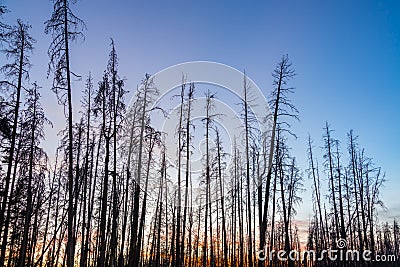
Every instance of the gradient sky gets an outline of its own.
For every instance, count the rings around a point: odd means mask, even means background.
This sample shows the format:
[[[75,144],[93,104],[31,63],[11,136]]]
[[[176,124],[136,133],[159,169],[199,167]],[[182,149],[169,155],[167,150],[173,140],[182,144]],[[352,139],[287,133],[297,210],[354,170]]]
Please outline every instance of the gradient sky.
[[[323,144],[322,138],[325,121],[329,122],[334,130],[334,137],[342,140],[342,151],[346,152],[346,133],[352,128],[368,154],[386,173],[387,182],[381,192],[388,211],[380,213],[382,219],[400,218],[400,203],[398,195],[400,187],[400,74],[400,1],[260,1],[248,3],[244,1],[130,1],[80,0],[72,9],[87,24],[86,39],[72,46],[72,70],[85,77],[90,70],[97,82],[106,66],[110,46],[110,36],[114,39],[120,60],[120,75],[127,78],[127,88],[133,92],[145,73],[155,73],[169,66],[188,61],[205,60],[220,62],[245,71],[267,95],[272,87],[271,72],[282,54],[289,54],[298,75],[291,84],[297,88],[293,100],[300,112],[301,121],[292,125],[299,138],[291,145],[302,170],[306,168],[306,146],[308,132],[313,137],[317,152]],[[55,95],[50,90],[51,80],[45,80],[48,62],[47,49],[51,37],[44,35],[44,21],[51,17],[52,2],[44,0],[4,0],[11,12],[4,16],[5,21],[11,24],[19,18],[32,24],[32,35],[38,40],[32,61],[33,65],[31,78],[43,86],[42,92],[44,104],[48,117],[54,122],[54,128],[48,130],[47,140],[44,145],[50,154],[54,153],[58,138],[56,134],[64,125],[62,110],[57,104]],[[299,218],[308,221],[308,215],[312,212],[310,183],[305,175],[307,191],[304,195],[304,203],[299,212]],[[78,80],[73,82],[75,106],[79,105],[80,92],[84,83]]]

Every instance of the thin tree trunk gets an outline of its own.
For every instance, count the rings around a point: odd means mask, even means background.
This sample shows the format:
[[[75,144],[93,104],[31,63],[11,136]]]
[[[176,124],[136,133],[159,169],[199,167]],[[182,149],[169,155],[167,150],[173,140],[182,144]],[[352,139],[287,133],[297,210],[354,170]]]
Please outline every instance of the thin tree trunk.
[[[146,77],[144,87],[144,94],[141,113],[140,126],[139,146],[138,153],[137,174],[137,179],[135,179],[134,203],[133,212],[133,224],[131,228],[130,252],[129,259],[129,266],[134,266],[135,261],[139,261],[140,258],[136,258],[135,252],[136,251],[138,230],[139,218],[139,201],[141,181],[142,161],[143,144],[145,124],[146,113],[147,99],[149,77]]]
[[[148,187],[148,183],[150,174],[150,169],[152,158],[153,149],[156,141],[152,139],[157,137],[153,136],[149,136],[150,140],[148,155],[148,159],[146,170],[146,177],[145,182],[144,195],[141,213],[139,228],[139,232],[137,244],[135,252],[136,258],[136,259],[140,258],[143,235],[145,219],[148,192],[147,194]],[[139,261],[135,261],[133,267],[138,267]]]
[[[31,128],[31,139],[29,157],[28,185],[27,186],[27,204],[25,213],[25,217],[23,231],[23,238],[22,240],[18,266],[21,267],[25,266],[28,242],[29,242],[29,232],[31,224],[31,218],[33,209],[32,192],[33,175],[34,163],[35,141],[36,123],[36,103],[37,99],[36,94],[36,87],[34,93],[33,116],[33,120]]]
[[[265,202],[263,211],[259,214],[262,215],[262,224],[260,227],[260,240],[259,249],[262,250],[265,245],[265,241],[267,228],[267,215],[269,200],[269,196],[270,186],[272,174],[272,165],[275,143],[275,133],[277,125],[278,114],[281,94],[281,87],[283,79],[283,67],[280,68],[280,73],[278,81],[276,98],[275,101],[273,118],[273,122],[271,136],[271,140],[269,149],[268,164],[268,168],[266,184],[266,188],[264,200]],[[263,267],[265,263],[262,261],[258,261],[258,266]],[[262,182],[257,189],[262,192]],[[258,204],[262,207],[262,202]]]
[[[0,216],[0,229],[2,229],[4,222],[5,216],[6,206],[8,202],[12,169],[14,159],[14,155],[17,133],[17,128],[18,124],[21,93],[22,85],[24,57],[25,47],[25,34],[23,30],[21,32],[21,46],[19,59],[18,74],[18,78],[16,90],[16,101],[15,105],[13,123],[10,148],[7,166],[7,171],[5,179],[5,184],[3,192],[3,197],[1,205]],[[2,244],[0,258],[0,266],[4,265],[5,256],[6,252],[6,243],[3,241]],[[5,227],[2,240],[7,240],[8,231],[8,227]]]
[[[218,168],[218,173],[220,188],[221,203],[222,219],[222,230],[223,250],[224,257],[223,260],[223,266],[227,266],[228,264],[228,260],[227,239],[226,222],[225,215],[225,211],[224,192],[222,175],[221,154],[221,142],[218,130],[216,131],[217,137],[217,148]]]
[[[73,189],[74,185],[73,168],[73,120],[72,99],[70,71],[69,52],[69,38],[68,21],[68,17],[67,0],[63,0],[64,24],[64,29],[65,53],[65,63],[67,79],[67,94],[68,116],[68,231],[67,238],[68,236],[67,247],[67,267],[74,267],[75,242],[74,237],[75,237],[73,225],[74,221],[74,217],[73,202],[74,194]]]
[[[321,204],[320,193],[320,187],[319,176],[318,172],[317,167],[314,166],[314,161],[312,148],[311,137],[309,136],[308,140],[309,158],[312,176],[313,178],[315,194],[317,202],[318,213],[321,226],[322,234],[322,239],[323,247],[326,247],[325,238],[325,232],[322,214]]]
[[[357,216],[358,234],[359,244],[359,248],[362,252],[363,248],[363,242],[361,232],[360,214],[359,210],[359,206],[357,188],[358,173],[357,168],[357,161],[355,147],[352,131],[351,130],[349,135],[350,141],[350,155],[351,159],[350,160],[352,169],[353,179],[353,187],[354,192],[356,209]]]
[[[185,182],[185,191],[184,210],[182,230],[181,254],[181,257],[183,265],[185,266],[185,257],[184,253],[185,245],[186,223],[187,212],[188,200],[188,189],[189,185],[190,167],[190,143],[191,135],[190,130],[191,110],[191,106],[192,98],[194,90],[194,85],[195,84],[191,83],[189,89],[187,104],[186,124],[186,128],[185,132],[186,136],[186,159]],[[190,243],[189,241],[189,245],[191,245]]]
[[[248,240],[249,238],[248,245],[249,250],[248,255],[248,261],[249,267],[253,267],[252,237],[251,214],[251,207],[250,184],[250,171],[249,148],[249,124],[248,111],[247,84],[247,78],[245,73],[244,76],[244,100],[245,132],[245,143],[246,171],[247,193],[247,212],[248,218],[247,216],[248,224]]]
[[[178,181],[177,190],[178,194],[177,213],[177,218],[176,241],[176,267],[182,267],[181,256],[181,207],[182,203],[181,194],[181,182],[182,154],[181,156],[182,150],[182,130],[183,110],[184,98],[185,84],[183,76],[182,81],[180,99],[180,110],[179,114],[178,135],[178,166],[177,175]],[[182,241],[184,238],[182,236]]]
[[[336,167],[333,165],[332,154],[332,140],[330,134],[329,126],[327,122],[326,123],[326,145],[328,166],[331,194],[334,212],[334,225],[335,235],[337,239],[339,236],[339,230],[338,215],[336,199],[334,179],[333,170]]]

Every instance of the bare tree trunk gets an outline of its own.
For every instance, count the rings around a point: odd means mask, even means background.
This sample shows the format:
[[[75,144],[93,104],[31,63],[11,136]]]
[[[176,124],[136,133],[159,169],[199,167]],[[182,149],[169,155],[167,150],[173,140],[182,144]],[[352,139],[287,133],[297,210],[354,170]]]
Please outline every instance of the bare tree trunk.
[[[232,245],[231,260],[231,264],[236,267],[237,257],[236,249],[237,225],[237,220],[236,215],[238,203],[237,201],[238,189],[238,154],[236,140],[235,138],[234,143],[234,153],[233,157],[234,167],[234,177],[232,194],[233,208],[232,213],[231,224],[233,225],[232,230],[232,241],[233,239]]]
[[[175,258],[176,260],[175,247],[176,229],[175,225],[176,215],[175,217],[176,211],[176,191],[174,192],[173,209],[172,228],[171,244],[170,248],[171,260],[169,263],[169,266],[175,266]]]
[[[189,216],[189,235],[188,239],[189,249],[189,257],[188,262],[189,262],[188,266],[191,267],[192,267],[192,252],[193,248],[192,241],[192,237],[193,219],[193,194],[192,181],[190,181],[190,194],[191,192],[190,198],[191,202]]]
[[[358,197],[357,188],[358,173],[357,166],[356,149],[353,136],[352,131],[350,131],[349,136],[350,142],[349,146],[350,154],[350,160],[352,169],[353,181],[353,187],[354,192],[356,209],[358,230],[359,248],[362,252],[363,248],[363,241],[361,233],[361,228],[360,217]]]
[[[287,191],[284,185],[284,180],[285,174],[283,169],[284,161],[285,153],[283,145],[281,147],[280,143],[284,141],[280,139],[281,130],[278,126],[277,133],[277,152],[276,150],[277,155],[276,170],[278,174],[280,185],[281,197],[283,217],[284,229],[284,250],[286,251],[286,255],[289,255],[290,249],[289,229],[290,213],[290,195],[287,197],[285,197],[285,191]],[[293,261],[289,258],[288,262],[289,266],[293,266]]]
[[[54,218],[55,216],[53,239],[52,237],[53,242],[51,259],[50,263],[50,267],[54,265],[56,248],[56,239],[58,228],[59,207],[60,198],[61,184],[61,172],[62,168],[60,167],[59,171],[58,180],[58,185],[57,194],[55,211],[56,211]]]
[[[132,125],[130,127],[130,142],[128,150],[127,162],[126,171],[126,181],[125,190],[124,195],[125,193],[124,212],[122,228],[121,241],[120,255],[119,253],[118,265],[119,267],[123,267],[124,265],[124,259],[125,241],[127,224],[128,212],[128,202],[129,184],[131,180],[131,175],[130,168],[132,156],[134,135],[134,129],[136,118],[137,113],[135,109],[134,112],[132,121]]]
[[[178,159],[178,165],[177,176],[178,180],[177,191],[178,196],[177,209],[177,218],[176,241],[176,246],[175,250],[176,256],[176,266],[181,267],[182,263],[181,260],[181,207],[182,203],[181,190],[181,175],[182,161],[181,163],[182,157],[182,129],[183,111],[184,99],[185,85],[184,76],[182,79],[180,98],[179,122],[178,127],[178,151],[177,155]],[[182,240],[184,240],[183,236]]]
[[[163,191],[164,191],[163,187],[165,182],[164,182],[166,175],[166,161],[165,150],[163,150],[162,158],[161,175],[160,185],[159,196],[159,202],[160,200],[159,207],[159,211],[157,221],[157,231],[156,252],[155,261],[153,265],[154,266],[160,266],[161,264],[161,227],[163,207]]]
[[[150,135],[154,135],[155,136],[150,136],[148,156],[148,160],[146,170],[146,177],[145,182],[144,195],[141,213],[141,215],[139,227],[139,232],[137,244],[135,252],[135,257],[136,259],[140,258],[142,242],[144,227],[146,211],[148,193],[147,192],[148,188],[148,184],[150,173],[150,169],[152,158],[153,149],[156,141],[155,139],[157,138],[154,133],[150,133]],[[140,261],[135,261],[134,265],[132,266],[137,267],[139,262]]]
[[[102,189],[101,200],[101,204],[100,227],[99,229],[100,233],[100,241],[98,261],[97,267],[107,266],[105,254],[106,256],[106,229],[107,209],[108,187],[109,160],[110,142],[110,137],[104,135],[105,141],[105,160],[104,164],[105,166],[103,184]]]
[[[112,183],[113,188],[112,217],[112,225],[110,247],[110,262],[111,266],[117,266],[117,254],[118,240],[117,234],[119,211],[118,207],[119,203],[119,189],[117,183],[117,120],[120,116],[121,109],[120,108],[120,102],[123,95],[123,85],[122,81],[119,81],[117,74],[117,61],[118,61],[113,39],[111,40],[112,50],[111,50],[109,66],[112,80],[112,92],[113,96],[112,98],[113,128],[112,132],[113,144],[113,160]]]
[[[73,223],[74,219],[73,202],[74,195],[73,189],[74,185],[73,168],[73,120],[72,99],[70,71],[69,44],[68,13],[67,0],[64,0],[63,13],[64,11],[64,30],[65,52],[67,83],[68,123],[68,191],[68,225],[67,258],[67,267],[74,267],[75,242],[74,237],[75,236],[74,232]]]
[[[23,232],[23,238],[22,240],[20,254],[18,262],[18,266],[21,267],[25,266],[28,242],[29,242],[29,232],[31,224],[31,218],[33,210],[32,191],[33,176],[34,162],[35,144],[36,122],[36,103],[37,99],[36,94],[36,88],[34,88],[34,92],[35,96],[34,95],[33,113],[33,121],[32,121],[30,142],[29,161],[28,181],[27,190],[27,205],[25,213]]]
[[[275,170],[274,175],[273,191],[272,211],[271,216],[272,216],[271,220],[271,224],[270,243],[270,247],[269,251],[271,251],[274,249],[275,231],[275,223],[276,205],[276,201],[277,183],[277,178],[278,180],[277,174],[278,174],[277,170]],[[277,144],[277,151],[279,148],[279,144]],[[273,259],[271,259],[271,265],[273,261]]]
[[[338,183],[339,199],[339,203],[340,221],[341,219],[340,226],[340,237],[344,239],[346,239],[346,235],[344,217],[343,201],[342,196],[342,183],[341,185],[342,180],[341,167],[340,162],[339,145],[337,140],[336,142],[336,150],[337,148],[336,154],[337,160],[337,164],[336,168],[338,173]]]
[[[354,246],[353,227],[350,209],[351,209],[350,198],[349,178],[347,173],[345,173],[345,181],[347,206],[347,214],[349,222],[348,223],[349,230],[350,236],[350,249],[353,250]]]
[[[246,171],[247,193],[247,212],[248,218],[247,216],[248,224],[248,237],[249,241],[248,246],[249,250],[248,255],[248,263],[250,267],[253,267],[253,257],[252,246],[253,244],[252,239],[251,210],[251,206],[250,183],[250,171],[249,148],[249,133],[250,129],[249,129],[248,106],[247,89],[248,91],[247,84],[247,78],[245,73],[244,76],[244,100],[245,134],[245,150],[246,156],[245,154],[246,164]]]
[[[17,131],[19,116],[19,111],[21,99],[21,94],[23,74],[23,70],[25,47],[25,30],[23,29],[23,25],[20,23],[18,24],[19,29],[21,45],[19,52],[19,56],[18,73],[16,91],[16,99],[14,113],[10,147],[7,165],[7,171],[5,179],[5,184],[3,192],[3,196],[1,204],[0,215],[0,228],[1,230],[4,224],[5,214],[7,204],[9,196],[10,187],[10,183],[14,158],[15,147],[16,145]],[[4,265],[5,256],[6,252],[6,243],[8,236],[8,227],[4,227],[4,232],[2,238],[3,242],[2,242],[0,258],[0,266]],[[13,188],[11,188],[12,193]]]
[[[311,173],[313,178],[315,194],[317,202],[318,213],[321,226],[322,234],[322,241],[323,247],[326,247],[325,236],[325,230],[323,221],[321,205],[320,192],[320,183],[319,179],[318,166],[314,166],[314,161],[312,147],[312,143],[311,138],[309,135],[308,142],[308,146],[309,162],[311,169]]]
[[[266,183],[266,187],[264,201],[264,208],[262,212],[260,212],[260,216],[262,216],[262,224],[260,227],[260,240],[259,249],[261,250],[264,248],[267,228],[267,217],[269,201],[269,195],[272,173],[272,167],[273,157],[275,145],[275,137],[280,105],[282,100],[282,91],[286,89],[281,87],[285,84],[288,79],[294,76],[294,70],[292,70],[287,56],[283,56],[281,60],[275,69],[273,76],[275,79],[274,83],[276,87],[275,92],[275,97],[273,106],[274,110],[272,124],[272,128],[269,151],[268,158],[268,169]],[[258,261],[258,266],[261,267],[265,265],[264,261]],[[262,192],[263,188],[261,182],[257,189]],[[257,205],[262,206],[262,202]]]
[[[332,147],[332,140],[330,135],[331,131],[330,131],[328,123],[326,121],[326,125],[325,130],[326,130],[325,143],[326,155],[328,163],[327,164],[328,166],[329,176],[331,195],[333,206],[334,215],[333,213],[334,220],[334,224],[335,236],[337,239],[339,236],[339,230],[338,215],[336,199],[334,178],[333,171],[335,167],[333,164]]]
[[[185,182],[185,191],[184,210],[182,230],[181,254],[181,257],[183,265],[186,266],[185,263],[185,257],[184,253],[185,247],[186,221],[187,216],[188,196],[189,179],[190,173],[190,145],[191,135],[190,131],[191,111],[191,104],[193,97],[194,89],[194,85],[192,82],[189,87],[188,98],[187,103],[186,126],[185,132],[186,138],[186,159]],[[191,245],[190,241],[188,245]],[[190,238],[190,234],[189,232],[189,236]]]
[[[204,233],[203,252],[203,267],[206,267],[208,259],[207,255],[208,245],[207,247],[208,235],[208,220],[209,212],[212,213],[211,209],[209,210],[209,202],[211,202],[210,197],[210,165],[209,152],[210,154],[209,147],[209,131],[211,119],[210,117],[211,99],[213,96],[209,93],[208,93],[206,101],[206,116],[205,121],[206,119],[206,188],[205,219]],[[211,256],[211,261],[212,259],[212,255]],[[210,224],[211,226],[211,222],[210,220]],[[212,240],[212,235],[211,238]],[[211,252],[212,253],[212,249]]]
[[[103,80],[100,84],[99,89],[99,94],[102,110],[102,122],[101,135],[103,135],[105,142],[105,148],[104,171],[104,177],[102,182],[101,201],[100,221],[99,230],[99,242],[98,259],[97,266],[100,267],[106,266],[108,263],[106,257],[107,238],[108,228],[106,233],[107,221],[108,192],[109,175],[110,149],[110,142],[112,137],[111,130],[112,123],[111,120],[107,121],[107,115],[106,115],[108,108],[107,98],[108,90],[109,83],[106,74],[103,76]]]
[[[134,205],[133,210],[133,224],[131,228],[130,250],[129,261],[129,266],[134,266],[134,262],[139,260],[139,258],[135,258],[135,254],[136,246],[138,246],[137,242],[139,218],[139,201],[141,181],[142,161],[143,146],[144,132],[146,124],[145,120],[146,116],[147,97],[149,82],[150,82],[150,78],[147,74],[144,83],[144,94],[141,112],[140,125],[139,147],[138,151],[137,170],[137,179],[135,179]]]
[[[41,255],[38,261],[35,265],[42,266],[43,261],[46,250],[47,250],[51,244],[47,245],[47,238],[49,225],[50,219],[50,212],[52,207],[52,203],[54,190],[56,178],[56,171],[58,163],[58,150],[57,148],[56,152],[54,170],[49,192],[49,200],[46,217],[45,228],[43,236],[43,243],[42,248]]]
[[[243,190],[242,175],[243,171],[241,167],[241,163],[239,158],[239,162],[240,162],[238,166],[239,172],[238,176],[239,182],[238,203],[239,226],[239,267],[243,267],[245,263],[244,248],[244,225],[243,221],[245,216],[244,215],[242,198],[243,200]]]
[[[222,221],[222,230],[223,250],[223,256],[224,254],[223,262],[223,266],[227,266],[228,264],[228,257],[227,236],[226,226],[225,211],[224,192],[222,174],[221,153],[221,142],[218,129],[216,130],[217,140],[217,149],[218,169],[218,173],[220,188],[221,203]]]

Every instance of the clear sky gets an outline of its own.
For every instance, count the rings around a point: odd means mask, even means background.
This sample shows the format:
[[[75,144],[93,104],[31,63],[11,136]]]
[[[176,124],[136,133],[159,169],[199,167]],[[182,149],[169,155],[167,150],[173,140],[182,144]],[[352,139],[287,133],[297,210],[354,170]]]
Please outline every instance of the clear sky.
[[[120,75],[127,78],[127,88],[133,91],[145,73],[155,73],[166,67],[187,61],[204,60],[220,62],[245,71],[267,95],[272,87],[271,72],[282,54],[289,54],[298,75],[293,81],[296,91],[293,100],[300,112],[301,121],[292,125],[299,138],[292,146],[301,168],[306,169],[306,145],[308,132],[312,135],[317,151],[322,145],[322,137],[325,121],[329,122],[334,130],[334,137],[342,140],[342,151],[346,149],[346,134],[351,128],[359,137],[359,141],[368,154],[386,173],[387,183],[382,191],[383,199],[389,211],[380,215],[385,218],[400,217],[400,202],[398,197],[400,186],[400,74],[400,2],[396,0],[390,1],[285,1],[130,1],[80,0],[72,8],[78,16],[87,23],[86,40],[72,47],[72,70],[85,77],[90,70],[97,82],[106,66],[109,51],[110,37],[114,39],[120,60]],[[43,86],[42,93],[47,114],[54,124],[54,128],[49,130],[45,146],[51,155],[57,144],[57,133],[64,124],[62,109],[56,102],[56,97],[50,90],[50,80],[45,80],[48,61],[47,50],[50,38],[44,35],[44,21],[51,17],[52,2],[44,0],[4,0],[11,12],[4,16],[5,22],[14,23],[18,17],[32,24],[32,34],[37,40],[35,53],[32,59],[33,66],[31,78]],[[298,215],[307,221],[311,211],[310,184],[305,177],[307,189],[302,207],[308,207]],[[83,81],[74,81],[74,104],[78,107]]]

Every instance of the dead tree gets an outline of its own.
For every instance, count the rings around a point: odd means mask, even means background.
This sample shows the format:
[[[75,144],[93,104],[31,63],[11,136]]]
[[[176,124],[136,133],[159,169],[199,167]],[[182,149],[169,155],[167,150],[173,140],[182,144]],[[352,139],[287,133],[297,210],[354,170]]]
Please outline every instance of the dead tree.
[[[321,201],[321,194],[320,181],[318,168],[318,164],[313,155],[313,149],[312,144],[311,137],[309,134],[308,141],[308,148],[309,166],[309,170],[308,172],[310,177],[313,179],[314,193],[315,198],[316,202],[317,210],[319,218],[319,222],[321,226],[321,244],[323,248],[326,247],[325,236],[326,235],[325,231],[324,222],[322,214]]]
[[[68,233],[67,235],[68,239],[66,253],[67,257],[67,266],[70,267],[74,266],[75,245],[73,224],[74,220],[73,206],[74,194],[73,190],[74,186],[73,167],[73,118],[72,99],[71,76],[72,72],[70,66],[70,41],[74,41],[82,37],[82,31],[85,27],[84,23],[80,18],[76,17],[70,8],[70,1],[66,0],[54,0],[53,12],[51,18],[46,21],[45,33],[52,35],[52,40],[48,52],[50,59],[48,73],[49,75],[52,71],[54,75],[52,89],[57,95],[59,103],[67,108],[68,134]]]
[[[23,82],[29,79],[29,70],[31,65],[29,61],[29,57],[32,52],[35,41],[28,33],[29,29],[31,26],[18,20],[16,26],[12,27],[10,32],[7,33],[7,41],[9,45],[4,51],[6,57],[11,59],[12,61],[1,67],[1,72],[3,72],[8,80],[0,82],[0,87],[10,88],[15,94],[15,104],[13,112],[13,119],[10,145],[7,160],[7,170],[5,178],[5,185],[2,194],[2,198],[0,210],[0,229],[5,225],[2,237],[1,253],[0,258],[0,266],[4,264],[8,234],[8,228],[9,218],[5,218],[6,207],[9,199],[9,193],[14,189],[10,187],[10,181],[13,167],[14,159],[14,154],[16,146],[18,121],[19,123],[21,96],[22,90],[25,88]]]
[[[139,211],[139,202],[141,183],[142,177],[143,159],[142,155],[144,150],[144,145],[145,129],[149,112],[150,112],[149,107],[153,100],[153,97],[159,93],[153,82],[153,80],[149,74],[147,74],[142,82],[142,86],[138,89],[137,98],[138,98],[136,103],[140,105],[139,118],[139,134],[138,139],[139,139],[136,177],[134,181],[135,183],[134,199],[132,215],[132,222],[130,238],[129,257],[128,265],[137,267],[139,263],[140,255],[140,251],[135,248],[141,245],[137,243],[138,239]]]
[[[293,93],[293,88],[287,86],[289,81],[295,76],[295,72],[291,64],[287,55],[284,55],[276,66],[272,75],[274,79],[273,84],[274,90],[271,96],[270,105],[273,109],[272,126],[269,149],[268,156],[268,162],[266,162],[268,169],[266,180],[266,186],[264,198],[264,205],[261,198],[258,199],[259,214],[262,218],[260,228],[260,239],[259,248],[261,251],[264,247],[266,242],[267,220],[270,187],[272,175],[272,164],[274,156],[276,128],[278,124],[289,126],[289,124],[283,120],[279,121],[278,118],[283,116],[297,118],[297,110],[288,97],[288,94]],[[262,192],[263,187],[261,182],[256,189]],[[264,265],[264,261],[258,261],[258,266],[261,267]],[[287,128],[286,126],[281,128]]]
[[[24,123],[27,127],[25,131],[30,134],[27,140],[29,143],[29,147],[27,153],[27,164],[24,172],[24,166],[22,166],[22,173],[28,173],[26,180],[26,186],[27,190],[26,194],[26,206],[22,238],[21,247],[18,262],[18,266],[22,267],[27,265],[26,260],[30,260],[28,252],[29,251],[28,244],[32,244],[32,240],[30,240],[29,233],[33,225],[31,223],[32,214],[34,213],[34,202],[33,197],[35,178],[40,177],[40,173],[36,173],[44,170],[40,165],[47,167],[45,163],[44,165],[42,160],[47,161],[47,156],[43,150],[39,146],[40,142],[44,137],[43,128],[46,123],[49,123],[39,102],[40,95],[38,91],[39,88],[35,82],[30,90],[28,89],[27,109],[24,115]]]
[[[331,131],[329,128],[328,122],[326,122],[324,139],[325,145],[325,150],[326,150],[324,155],[325,161],[325,167],[328,173],[328,177],[330,185],[330,194],[331,200],[333,207],[333,214],[334,230],[335,238],[339,238],[339,224],[338,220],[339,216],[337,205],[336,191],[336,187],[334,173],[334,169],[337,167],[334,165],[333,158],[333,147],[335,140],[332,139],[331,135]]]
[[[185,137],[186,160],[185,177],[185,190],[184,209],[182,229],[182,238],[180,247],[181,247],[180,257],[182,260],[183,266],[185,262],[185,257],[184,253],[185,247],[186,222],[187,220],[188,198],[188,194],[190,175],[190,158],[191,150],[190,150],[192,134],[191,133],[191,113],[192,103],[194,100],[194,83],[189,84],[189,89],[185,107],[186,110],[185,115],[185,133],[184,131]],[[189,238],[191,237],[191,233],[189,231]],[[191,246],[191,244],[189,241],[188,245]]]

